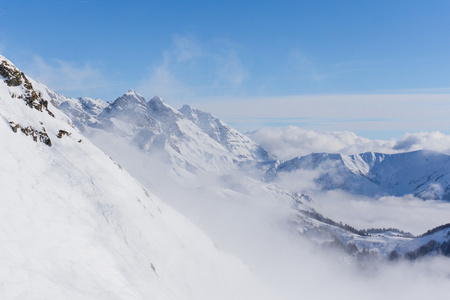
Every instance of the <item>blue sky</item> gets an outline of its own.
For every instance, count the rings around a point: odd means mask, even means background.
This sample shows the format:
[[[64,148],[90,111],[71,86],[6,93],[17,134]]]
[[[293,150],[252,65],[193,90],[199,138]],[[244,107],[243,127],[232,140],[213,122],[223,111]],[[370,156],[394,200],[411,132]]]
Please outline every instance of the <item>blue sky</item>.
[[[0,52],[31,76],[65,95],[98,97],[109,102],[132,88],[149,98],[158,94],[176,108],[185,102],[208,110],[245,131],[261,125],[284,125],[289,124],[329,130],[342,127],[335,124],[353,120],[353,125],[347,128],[366,135],[394,136],[406,130],[381,113],[374,118],[365,115],[364,103],[369,95],[379,95],[380,103],[390,99],[404,99],[405,94],[428,95],[432,98],[438,95],[444,105],[449,99],[440,95],[450,95],[450,38],[450,1],[321,1],[135,1],[44,0],[40,1],[4,1],[0,6]],[[363,95],[353,103],[359,110],[344,110],[333,118],[310,115],[306,119],[302,112],[309,109],[308,103],[323,103],[327,115],[338,107],[341,95]],[[283,102],[286,97],[290,100],[285,112],[270,116],[254,115],[251,110],[236,114],[240,102],[263,103]],[[428,109],[421,104],[408,106],[408,101],[398,100],[406,112]],[[447,130],[442,125],[428,123],[409,130]],[[311,96],[310,101],[292,101],[293,96]],[[393,126],[378,132],[380,122],[388,122]],[[367,120],[363,129],[357,120]],[[337,96],[335,102],[330,102],[329,96]],[[237,105],[225,109],[228,103]]]

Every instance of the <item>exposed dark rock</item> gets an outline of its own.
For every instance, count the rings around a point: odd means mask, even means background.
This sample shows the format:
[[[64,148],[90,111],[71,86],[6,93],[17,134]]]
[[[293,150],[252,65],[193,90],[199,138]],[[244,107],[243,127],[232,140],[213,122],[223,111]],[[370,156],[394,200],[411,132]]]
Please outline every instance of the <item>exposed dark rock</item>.
[[[12,121],[10,121],[10,125],[13,132],[17,133],[20,128],[21,132],[28,136],[31,136],[33,139],[33,141],[38,142],[38,141],[43,143],[50,147],[52,146],[52,142],[43,126],[41,131],[40,131],[36,129],[31,126],[23,127],[16,123]]]
[[[22,84],[22,77],[25,75],[17,69],[15,68],[11,65],[5,60],[4,59],[0,65],[0,75],[1,75],[5,78],[5,82],[6,82],[8,86],[18,86]]]
[[[25,90],[24,95],[18,95],[17,98],[24,100],[26,104],[31,108],[35,109],[39,111],[46,111],[50,116],[54,117],[54,115],[48,108],[48,101],[43,99],[41,93],[34,90],[31,83],[24,73],[20,71],[14,66],[10,64],[4,59],[0,65],[0,75],[4,77],[6,82],[8,86],[18,86],[22,85]]]
[[[58,132],[57,137],[61,139],[65,134],[65,136],[69,136],[72,134],[64,130],[59,130],[59,134]]]

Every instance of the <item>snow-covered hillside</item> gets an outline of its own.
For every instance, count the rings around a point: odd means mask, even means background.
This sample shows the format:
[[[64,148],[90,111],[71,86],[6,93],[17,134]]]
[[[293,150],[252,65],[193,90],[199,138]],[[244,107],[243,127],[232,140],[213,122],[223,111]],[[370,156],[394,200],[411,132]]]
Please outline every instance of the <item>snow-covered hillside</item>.
[[[424,199],[439,199],[450,200],[450,156],[432,151],[422,150],[419,151],[395,154],[367,153],[352,155],[317,153],[293,159],[280,164],[268,171],[267,177],[274,180],[279,173],[291,173],[292,178],[304,171],[314,171],[315,181],[322,189],[342,189],[354,193],[372,196],[389,195],[400,196],[411,194]]]
[[[119,165],[88,141],[71,123],[67,117],[51,104],[50,97],[43,86],[29,79],[4,57],[0,57],[1,64],[0,97],[0,192],[0,236],[1,280],[0,294],[2,299],[250,299],[260,299],[262,289],[246,266],[236,259],[220,251],[202,232],[183,217],[145,189]]]

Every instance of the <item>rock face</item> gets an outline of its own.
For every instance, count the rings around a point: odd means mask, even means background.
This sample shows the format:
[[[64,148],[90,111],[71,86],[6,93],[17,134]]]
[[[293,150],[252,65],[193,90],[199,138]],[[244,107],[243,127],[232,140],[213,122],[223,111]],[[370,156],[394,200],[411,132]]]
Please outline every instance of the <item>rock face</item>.
[[[44,99],[40,91],[35,90],[31,82],[23,72],[22,72],[4,57],[0,55],[0,74],[4,79],[4,83],[6,83],[9,88],[10,96],[14,98],[22,99],[28,106],[35,109],[39,111],[46,111],[50,116],[54,116],[52,112],[48,108],[48,100]]]

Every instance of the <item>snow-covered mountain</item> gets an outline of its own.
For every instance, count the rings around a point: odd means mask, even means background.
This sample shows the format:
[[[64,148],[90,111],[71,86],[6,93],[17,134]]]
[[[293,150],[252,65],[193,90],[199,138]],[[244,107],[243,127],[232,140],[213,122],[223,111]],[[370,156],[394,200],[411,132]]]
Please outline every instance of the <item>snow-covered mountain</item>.
[[[147,102],[144,97],[132,90],[129,91],[108,105],[103,106],[97,101],[90,100],[90,105],[86,107],[84,98],[74,99],[62,99],[56,94],[50,94],[60,109],[70,116],[78,127],[83,130],[87,127],[97,128],[124,138],[144,151],[164,153],[171,163],[178,165],[191,172],[204,171],[213,169],[217,172],[224,168],[234,168],[240,163],[250,161],[260,161],[268,159],[268,153],[261,147],[246,136],[241,134],[210,114],[198,110],[186,105],[178,111],[167,104],[159,97],[155,96]]]
[[[424,199],[439,199],[450,200],[450,156],[432,151],[422,150],[413,152],[393,154],[367,153],[356,155],[350,155],[317,153],[295,158],[277,165],[267,172],[267,178],[274,180],[279,173],[290,173],[294,179],[296,172],[306,171],[315,171],[315,181],[322,189],[342,189],[353,193],[374,196],[389,195],[400,196],[411,194]]]
[[[270,158],[268,152],[248,137],[240,133],[209,113],[203,112],[188,105],[184,105],[180,110],[180,112],[193,122],[213,139],[222,145],[239,159],[244,161],[255,160],[269,160]]]
[[[260,299],[263,289],[246,266],[235,258],[220,251],[209,238],[177,212],[153,195],[109,157],[93,145],[73,126],[71,121],[50,102],[51,98],[45,86],[30,79],[5,58],[0,55],[0,177],[0,233],[1,283],[0,294],[2,299],[240,299]],[[96,114],[97,101],[77,99],[87,104],[80,109]]]

